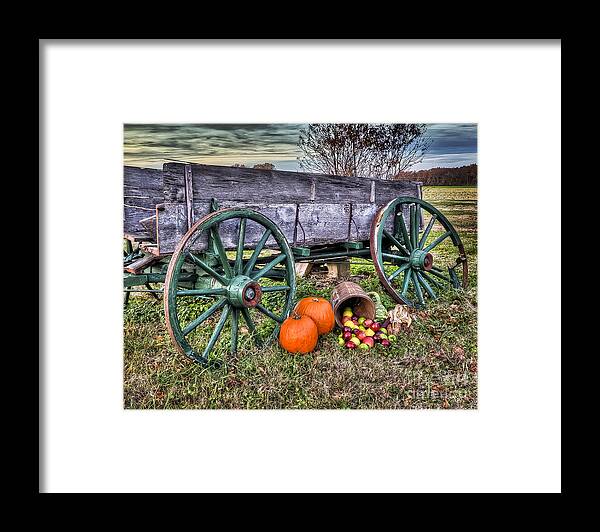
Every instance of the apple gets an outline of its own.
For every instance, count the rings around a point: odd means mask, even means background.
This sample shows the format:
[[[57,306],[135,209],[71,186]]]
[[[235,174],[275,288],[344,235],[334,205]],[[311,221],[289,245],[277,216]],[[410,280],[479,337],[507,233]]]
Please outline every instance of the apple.
[[[353,332],[354,335],[357,335],[360,331],[361,333],[360,329],[356,328],[354,328],[352,332]]]
[[[388,347],[391,345],[390,341],[386,339],[384,339],[381,341],[381,345],[387,348]]]
[[[366,319],[364,316],[362,316],[358,318],[358,323],[362,325]]]
[[[359,325],[359,329],[362,331],[366,331],[366,327],[363,326],[365,325]]]
[[[371,337],[375,335],[375,332],[371,329],[370,328],[366,330],[365,333],[366,336]]]
[[[349,331],[347,331],[343,333],[343,339],[347,341],[352,337],[352,333]]]
[[[362,343],[358,346],[360,349],[367,350],[369,349],[369,347],[367,344],[363,343]]]
[[[370,327],[373,322],[373,320],[369,319],[365,319],[363,323],[363,324],[366,328],[370,328]]]
[[[347,341],[345,345],[346,348],[352,349],[356,348],[356,344],[351,341]]]
[[[372,337],[367,337],[363,340],[363,344],[367,345],[370,347],[368,348],[373,348],[375,344],[375,342]]]
[[[355,335],[359,338],[361,341],[365,341],[363,340],[368,337],[366,335],[363,331],[359,331],[359,333]]]
[[[380,323],[376,322],[373,322],[370,326],[371,329],[376,332],[379,331],[381,327]]]

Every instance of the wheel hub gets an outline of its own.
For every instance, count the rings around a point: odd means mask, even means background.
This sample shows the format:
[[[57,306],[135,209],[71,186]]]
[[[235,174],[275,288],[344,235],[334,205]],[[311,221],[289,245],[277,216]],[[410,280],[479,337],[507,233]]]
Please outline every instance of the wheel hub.
[[[238,308],[247,307],[255,307],[260,302],[262,295],[262,290],[259,283],[244,275],[240,275],[233,278],[227,288],[228,292],[228,297],[232,304]]]
[[[418,249],[416,249],[411,253],[410,258],[410,263],[413,268],[421,270],[429,271],[433,266],[433,256],[431,253]]]

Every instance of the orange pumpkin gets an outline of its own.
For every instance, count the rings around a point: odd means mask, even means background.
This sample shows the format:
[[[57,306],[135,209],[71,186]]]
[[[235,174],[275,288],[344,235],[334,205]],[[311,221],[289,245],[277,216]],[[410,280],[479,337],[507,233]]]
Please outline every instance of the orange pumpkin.
[[[317,326],[319,335],[326,334],[333,330],[335,323],[334,311],[329,300],[320,297],[312,296],[301,299],[296,306],[295,311],[297,314],[310,317],[314,321]]]
[[[318,338],[318,330],[314,321],[307,316],[303,316],[293,313],[293,315],[285,320],[281,326],[279,334],[279,340],[282,348],[291,353],[308,353],[314,350],[317,344]]]

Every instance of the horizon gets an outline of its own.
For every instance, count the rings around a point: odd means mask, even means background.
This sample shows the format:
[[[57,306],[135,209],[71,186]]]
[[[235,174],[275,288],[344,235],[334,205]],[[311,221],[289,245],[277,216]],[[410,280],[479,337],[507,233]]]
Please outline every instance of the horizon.
[[[124,165],[154,168],[162,168],[163,163],[175,161],[228,166],[240,163],[251,168],[254,164],[271,163],[279,170],[302,171],[297,159],[301,152],[297,147],[300,130],[308,124],[124,124]],[[432,142],[421,163],[413,165],[408,171],[428,170],[435,168],[456,168],[477,163],[477,123],[429,123],[426,134]]]

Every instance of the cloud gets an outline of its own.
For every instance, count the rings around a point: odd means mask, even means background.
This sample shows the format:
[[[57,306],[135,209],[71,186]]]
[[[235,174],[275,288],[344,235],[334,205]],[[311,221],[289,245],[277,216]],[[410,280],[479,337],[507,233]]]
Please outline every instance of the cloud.
[[[270,162],[283,169],[298,170],[297,158],[299,154],[297,146],[302,124],[124,124],[124,163],[139,166],[160,167],[167,159],[221,165],[240,163],[250,166],[259,162]],[[477,150],[477,124],[428,124],[428,133],[433,142],[420,168],[445,165],[460,166],[461,161],[472,161]]]

